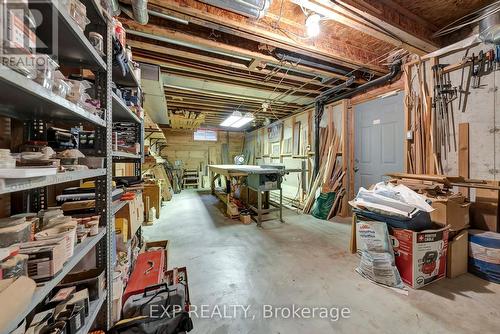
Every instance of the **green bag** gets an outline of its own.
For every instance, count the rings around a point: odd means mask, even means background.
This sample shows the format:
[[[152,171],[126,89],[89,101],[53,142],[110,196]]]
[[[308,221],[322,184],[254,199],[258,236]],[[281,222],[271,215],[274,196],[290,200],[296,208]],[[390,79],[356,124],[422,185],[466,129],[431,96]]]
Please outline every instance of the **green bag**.
[[[319,219],[323,219],[324,220],[328,218],[328,215],[333,205],[336,196],[336,192],[331,192],[327,193],[321,193],[315,201],[312,209],[311,214],[315,217]]]

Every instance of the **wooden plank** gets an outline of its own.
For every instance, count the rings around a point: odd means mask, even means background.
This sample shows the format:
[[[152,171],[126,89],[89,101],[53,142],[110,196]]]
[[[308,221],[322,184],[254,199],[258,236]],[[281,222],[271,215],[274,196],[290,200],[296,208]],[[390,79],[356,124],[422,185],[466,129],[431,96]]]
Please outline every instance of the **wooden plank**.
[[[343,173],[348,173],[348,156],[349,152],[348,137],[348,100],[342,100],[342,132],[341,136],[342,154],[342,167]],[[340,212],[340,216],[345,217],[349,214],[348,209],[349,205],[348,204],[348,196],[344,195],[342,199],[342,204]],[[349,193],[349,184],[348,179],[344,178],[343,182],[342,182],[344,189],[347,188],[346,193]]]
[[[411,160],[410,147],[410,140],[406,139],[406,135],[411,129],[411,117],[409,107],[408,105],[411,92],[410,81],[411,83],[411,70],[412,72],[411,66],[405,65],[403,74],[404,90],[405,94],[404,99],[404,131],[405,135],[404,144],[404,171],[407,173],[411,173],[413,172],[412,168],[413,164]]]
[[[459,141],[458,146],[459,144],[458,157],[458,172],[459,176],[466,178],[470,177],[470,167],[469,136],[469,123],[460,123],[458,131],[459,133]],[[470,194],[469,189],[465,187],[460,187],[459,190],[463,195],[469,198]]]
[[[406,31],[386,20],[378,17],[361,8],[357,8],[353,2],[348,0],[337,0],[336,5],[328,0],[315,0],[317,1],[334,8],[337,12],[346,17],[351,17],[357,20],[360,15],[379,27],[383,27],[386,31],[390,31],[394,35],[398,36],[398,38],[392,38],[396,41],[390,40],[389,34],[385,33],[386,36],[378,36],[378,38],[398,47],[401,47],[411,52],[419,55],[423,55],[427,53],[438,49],[438,44],[426,38],[420,37]]]
[[[355,185],[355,133],[354,135],[355,129],[355,114],[354,109],[350,103],[348,106],[348,126],[349,132],[348,136],[349,144],[349,166],[348,175],[349,179],[348,196],[348,200],[354,199]],[[349,211],[352,211],[350,207],[349,206]]]

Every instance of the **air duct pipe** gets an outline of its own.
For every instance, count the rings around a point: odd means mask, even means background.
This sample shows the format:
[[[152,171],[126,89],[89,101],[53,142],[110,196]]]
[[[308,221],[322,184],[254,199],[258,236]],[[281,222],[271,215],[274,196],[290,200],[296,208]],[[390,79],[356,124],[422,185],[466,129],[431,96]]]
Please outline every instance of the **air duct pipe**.
[[[486,17],[479,22],[479,36],[482,41],[486,43],[495,44],[500,44],[500,12],[497,12]]]
[[[264,17],[271,4],[272,0],[200,0],[201,2],[217,7],[240,14],[244,16],[252,18],[257,19]]]
[[[304,65],[323,70],[328,71],[342,75],[347,75],[348,71],[331,66],[319,63],[309,60],[294,56],[281,51],[276,51],[275,56],[278,60],[283,61],[288,61],[302,65]]]
[[[320,133],[319,128],[320,121],[324,110],[324,106],[328,103],[332,103],[344,99],[349,98],[356,94],[363,92],[372,87],[389,82],[397,76],[401,70],[402,62],[400,59],[393,62],[390,66],[390,72],[383,76],[359,86],[347,92],[338,95],[332,94],[325,96],[321,95],[316,99],[315,106],[315,148],[315,156],[314,177],[319,173],[319,158],[320,144],[319,137]]]
[[[134,18],[138,23],[142,25],[146,25],[148,23],[149,19],[148,8],[147,9],[148,0],[134,0],[131,2],[134,16]]]
[[[112,0],[112,14],[113,16],[117,16],[120,15],[121,11],[120,4],[119,5],[119,0]]]

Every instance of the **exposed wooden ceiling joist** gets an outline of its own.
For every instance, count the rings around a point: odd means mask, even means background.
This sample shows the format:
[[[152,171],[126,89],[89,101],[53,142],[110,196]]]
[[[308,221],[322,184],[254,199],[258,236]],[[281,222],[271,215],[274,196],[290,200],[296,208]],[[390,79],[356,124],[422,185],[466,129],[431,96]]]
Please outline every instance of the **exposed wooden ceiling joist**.
[[[342,81],[330,80],[331,83],[321,81],[319,77],[312,76],[308,77],[294,75],[289,73],[267,70],[248,70],[225,66],[215,63],[207,63],[186,58],[176,58],[164,53],[146,52],[142,49],[134,48],[134,59],[141,62],[146,62],[160,66],[165,69],[184,70],[202,74],[208,74],[213,76],[220,75],[229,76],[236,80],[243,79],[254,80],[264,84],[272,85],[274,87],[278,85],[300,86],[304,84],[309,88],[317,89],[334,87],[336,82],[340,83]],[[134,40],[131,44],[138,45]]]
[[[194,0],[171,0],[167,1],[155,0],[150,0],[150,9],[181,18],[198,25],[235,35],[272,46],[325,61],[335,63],[350,68],[367,68],[379,75],[386,73],[387,69],[380,65],[371,63],[376,56],[371,49],[363,49],[350,43],[348,39],[343,40],[336,39],[332,41],[333,36],[327,37],[321,40],[305,40],[294,37],[294,35],[272,27],[269,20],[262,20],[257,22],[212,6],[207,5]],[[304,26],[298,34],[304,35]],[[297,32],[297,28],[291,27]]]
[[[160,40],[170,43],[182,43],[183,46],[195,48],[202,47],[206,50],[210,50],[221,53],[225,55],[237,57],[246,61],[246,68],[255,67],[259,62],[264,68],[270,64],[281,67],[282,63],[277,59],[269,55],[215,41],[200,37],[195,36],[176,30],[151,24],[144,26],[137,23],[129,19],[123,18],[122,22],[128,27],[127,32],[132,35],[139,33],[142,37]],[[345,75],[340,75],[331,71],[326,71],[321,69],[308,66],[304,66],[299,63],[294,66],[297,70],[327,78],[338,78],[344,80],[348,79]]]

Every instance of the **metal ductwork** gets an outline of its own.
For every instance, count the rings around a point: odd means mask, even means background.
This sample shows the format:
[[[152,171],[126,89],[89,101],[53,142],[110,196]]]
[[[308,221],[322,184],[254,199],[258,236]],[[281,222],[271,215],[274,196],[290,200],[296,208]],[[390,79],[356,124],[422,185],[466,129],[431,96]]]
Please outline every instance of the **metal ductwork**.
[[[486,43],[496,44],[500,44],[500,12],[497,12],[486,17],[479,22],[479,36],[482,41]]]
[[[389,82],[393,79],[400,73],[402,65],[402,60],[400,59],[393,62],[390,66],[390,72],[387,74],[374,80],[370,81],[351,90],[342,94],[336,95],[335,94],[324,97],[325,103],[332,103],[344,99],[351,97],[356,94],[363,92],[372,87]]]
[[[272,0],[200,0],[201,2],[217,7],[233,12],[240,14],[244,16],[252,18],[257,19],[264,17],[271,4]]]
[[[113,0],[111,1],[112,5],[112,14],[113,16],[117,16],[120,15],[121,11],[120,5],[118,0]]]
[[[401,72],[402,60],[400,59],[393,62],[390,66],[390,72],[387,74],[374,80],[370,81],[351,90],[340,94],[330,94],[326,96],[322,94],[316,99],[315,106],[315,141],[314,145],[315,153],[315,163],[313,172],[314,178],[319,172],[319,158],[320,144],[319,137],[320,133],[319,128],[320,121],[323,115],[324,107],[327,103],[332,103],[344,99],[349,98],[356,94],[364,92],[368,89],[391,81]],[[343,90],[345,83],[340,85]]]
[[[132,7],[123,4],[119,6],[121,12],[122,12],[138,23],[142,25],[146,25],[149,20],[149,12],[147,6],[148,0],[133,0],[131,3]]]
[[[315,68],[331,72],[342,75],[347,75],[349,71],[320,63],[310,60],[299,57],[286,53],[282,51],[274,51],[275,58],[281,61],[288,61],[302,65],[304,65]]]
[[[148,8],[147,9],[148,0],[134,0],[131,2],[134,16],[134,18],[138,23],[142,25],[146,25],[148,23],[149,19]]]

